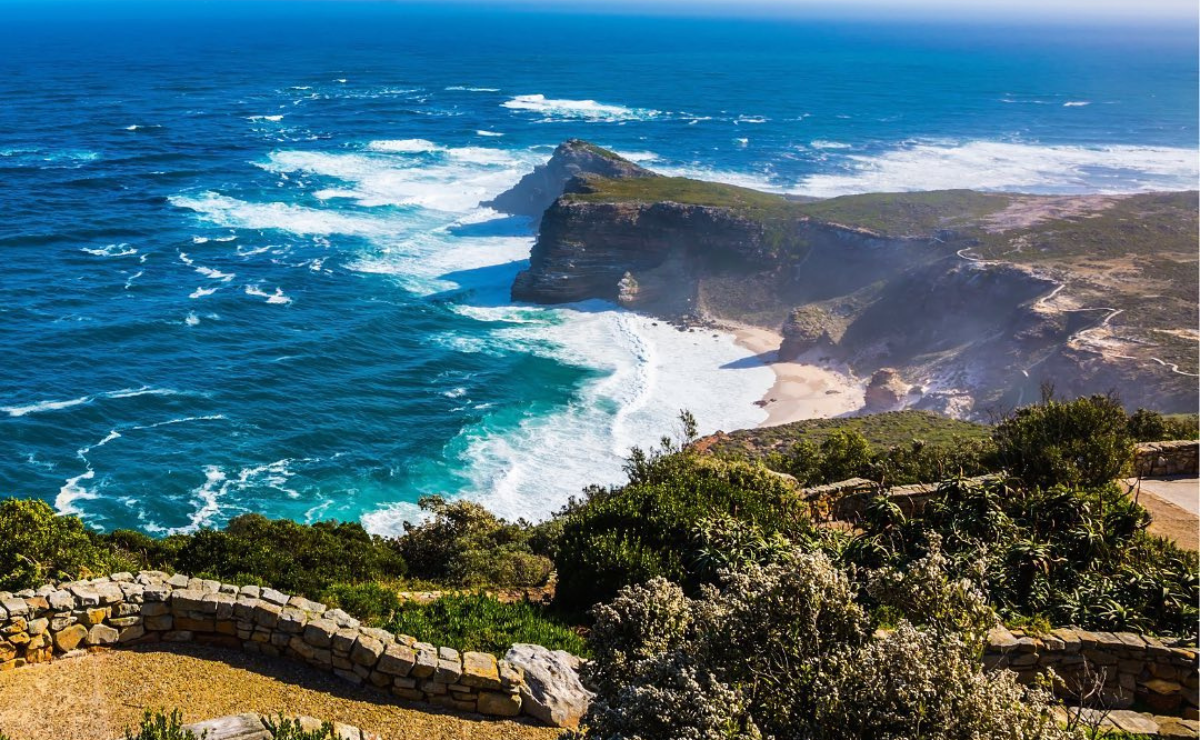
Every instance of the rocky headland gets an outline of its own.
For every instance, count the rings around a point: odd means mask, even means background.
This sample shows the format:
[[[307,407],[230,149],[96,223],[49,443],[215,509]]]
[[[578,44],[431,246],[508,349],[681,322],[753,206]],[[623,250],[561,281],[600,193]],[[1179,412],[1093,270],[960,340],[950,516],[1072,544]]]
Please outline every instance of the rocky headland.
[[[599,298],[667,320],[713,320],[761,327],[782,333],[778,360],[817,359],[840,363],[869,382],[865,398],[874,411],[915,406],[969,419],[1038,399],[1041,386],[1051,383],[1062,396],[1117,391],[1127,406],[1191,412],[1197,407],[1197,192],[1063,197],[965,191],[869,194],[820,200],[798,199],[722,184],[658,175],[586,142],[572,140],[559,147],[549,162],[490,203],[499,210],[528,215],[546,202],[529,268],[516,278],[511,292],[515,300],[552,304]]]

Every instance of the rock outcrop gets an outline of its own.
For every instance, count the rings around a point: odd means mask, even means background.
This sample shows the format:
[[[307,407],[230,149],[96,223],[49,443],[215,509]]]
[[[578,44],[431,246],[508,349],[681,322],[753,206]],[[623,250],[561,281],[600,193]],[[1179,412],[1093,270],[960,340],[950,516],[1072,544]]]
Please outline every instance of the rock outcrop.
[[[504,657],[507,662],[523,671],[524,679],[521,689],[522,711],[547,724],[558,727],[577,727],[593,696],[581,683],[579,677],[580,662],[578,658],[564,651],[552,651],[536,644],[515,644]]]
[[[898,371],[893,368],[882,368],[874,373],[865,392],[865,410],[872,412],[880,412],[894,410],[904,402],[908,395],[910,386],[902,380]]]
[[[657,175],[613,153],[582,140],[570,139],[558,146],[549,161],[523,177],[513,188],[482,204],[501,212],[540,219],[545,210],[562,194],[567,183],[577,176],[590,174],[610,179],[652,177]]]

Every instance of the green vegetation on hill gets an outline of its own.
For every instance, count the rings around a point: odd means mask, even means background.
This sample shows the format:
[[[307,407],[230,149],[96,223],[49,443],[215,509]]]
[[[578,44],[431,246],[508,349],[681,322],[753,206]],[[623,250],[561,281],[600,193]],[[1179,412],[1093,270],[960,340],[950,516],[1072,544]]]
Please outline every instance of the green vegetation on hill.
[[[877,193],[836,197],[799,206],[798,210],[806,215],[825,221],[865,229],[892,236],[928,236],[940,230],[975,226],[979,219],[1003,210],[1012,202],[1012,196],[1005,194],[991,194],[968,190],[946,190],[908,193]]]
[[[990,427],[981,424],[958,420],[919,410],[905,410],[847,418],[805,420],[782,425],[737,431],[718,441],[710,449],[715,452],[734,454],[744,451],[751,457],[758,457],[765,453],[805,441],[819,444],[837,432],[856,432],[874,447],[884,448],[909,445],[914,439],[936,445],[949,444],[961,440],[987,439],[990,435]]]

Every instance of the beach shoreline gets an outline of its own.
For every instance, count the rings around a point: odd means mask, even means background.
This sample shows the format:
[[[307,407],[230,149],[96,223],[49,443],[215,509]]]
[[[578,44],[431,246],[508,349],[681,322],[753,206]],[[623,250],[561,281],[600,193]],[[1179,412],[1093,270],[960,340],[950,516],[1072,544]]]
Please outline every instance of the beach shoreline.
[[[737,344],[750,352],[775,373],[775,381],[759,403],[768,416],[758,427],[770,427],[808,419],[838,417],[861,410],[863,406],[866,382],[853,376],[849,369],[836,367],[816,356],[804,356],[798,361],[778,361],[778,351],[783,339],[780,333],[763,328],[722,320],[718,328],[733,335]]]

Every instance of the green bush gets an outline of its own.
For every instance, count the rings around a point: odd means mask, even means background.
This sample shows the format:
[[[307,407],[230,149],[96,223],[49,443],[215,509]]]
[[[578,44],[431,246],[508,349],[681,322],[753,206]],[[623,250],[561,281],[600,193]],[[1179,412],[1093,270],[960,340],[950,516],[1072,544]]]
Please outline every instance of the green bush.
[[[834,431],[818,445],[804,440],[793,445],[788,452],[769,455],[764,460],[766,467],[795,476],[804,486],[816,486],[857,477],[879,482],[888,485],[902,485],[921,482],[934,482],[957,476],[974,476],[986,473],[994,455],[994,446],[989,440],[957,439],[949,443],[930,444],[915,438],[905,445],[896,445],[877,451],[857,430]]]
[[[1019,409],[995,428],[993,435],[999,465],[1029,485],[1048,488],[1058,484],[1091,487],[1105,485],[1120,477],[1131,463],[1133,450],[1128,417],[1117,400],[1108,396],[1092,396],[1065,402],[1056,401],[1048,395],[1043,403]]]
[[[1198,418],[1196,414],[1173,415],[1169,417],[1153,411],[1139,409],[1128,418],[1128,432],[1135,442],[1154,442],[1172,440],[1196,439],[1199,433],[1197,424]]]
[[[182,538],[182,543],[166,565],[176,571],[228,581],[266,585],[315,598],[334,584],[371,582],[398,578],[406,574],[406,564],[392,542],[369,534],[357,523],[320,522],[306,526],[289,520],[272,520],[257,514],[248,514],[233,518],[223,530],[202,530]],[[175,544],[169,537],[164,545],[169,553]]]
[[[806,508],[796,495],[794,485],[761,466],[685,452],[648,457],[635,455],[630,465],[631,483],[617,490],[593,489],[587,501],[566,511],[554,563],[559,577],[555,602],[567,611],[582,612],[595,603],[613,598],[620,588],[661,576],[681,583],[692,593],[710,574],[702,565],[703,544],[695,538],[702,522],[725,515],[755,526],[766,539],[778,534],[794,541],[806,538],[811,531]]]
[[[125,732],[124,740],[204,740],[208,733],[198,738],[192,731],[183,729],[182,716],[179,710],[173,710],[169,716],[160,711],[152,711],[148,709],[144,712],[137,734],[129,730]]]
[[[132,565],[103,544],[76,516],[58,516],[47,503],[37,499],[24,500],[11,498],[0,501],[0,590],[12,591],[40,586],[49,579],[73,580],[122,569]]]
[[[576,632],[544,607],[527,601],[505,603],[484,594],[447,595],[428,604],[404,603],[384,627],[393,633],[417,636],[423,641],[464,651],[488,652],[502,657],[514,643],[535,643],[551,649],[565,650],[576,655],[587,655],[586,643]]]
[[[360,584],[336,584],[325,590],[320,596],[321,600],[332,608],[340,608],[360,620],[373,625],[384,624],[391,620],[401,607],[401,602],[395,590],[376,583],[362,583]]]
[[[409,564],[413,575],[421,579],[462,587],[535,587],[545,585],[553,568],[549,559],[532,551],[530,545],[532,527],[524,522],[510,523],[498,518],[476,503],[462,500],[450,502],[439,496],[428,496],[419,500],[420,508],[431,513],[430,519],[418,525],[406,524],[404,536],[397,541],[397,548]]]
[[[339,740],[339,736],[334,730],[332,723],[324,721],[319,728],[311,730],[305,730],[299,721],[285,717],[281,713],[273,720],[269,718],[264,718],[264,723],[273,740]]]
[[[895,566],[903,569],[926,554],[935,542],[950,559],[954,571],[979,583],[1006,621],[1039,618],[1056,625],[1075,624],[1088,629],[1146,631],[1167,635],[1196,636],[1200,590],[1196,556],[1144,531],[1149,516],[1112,484],[1092,489],[1040,488],[996,482],[980,484],[952,481],[945,483],[920,516],[901,520],[869,516],[861,523],[862,531],[845,549],[844,557],[861,567]]]

